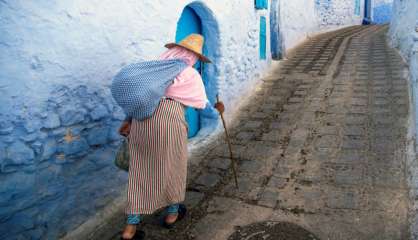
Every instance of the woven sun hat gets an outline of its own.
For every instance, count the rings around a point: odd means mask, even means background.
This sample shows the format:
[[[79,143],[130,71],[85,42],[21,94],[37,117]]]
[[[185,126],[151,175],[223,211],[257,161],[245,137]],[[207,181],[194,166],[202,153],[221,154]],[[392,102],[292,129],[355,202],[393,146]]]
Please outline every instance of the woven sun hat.
[[[211,62],[209,59],[202,54],[202,50],[204,41],[204,37],[202,35],[198,34],[190,34],[179,42],[180,43],[169,43],[164,46],[170,49],[176,46],[177,46],[185,48],[193,52],[198,56],[201,61],[209,63]]]

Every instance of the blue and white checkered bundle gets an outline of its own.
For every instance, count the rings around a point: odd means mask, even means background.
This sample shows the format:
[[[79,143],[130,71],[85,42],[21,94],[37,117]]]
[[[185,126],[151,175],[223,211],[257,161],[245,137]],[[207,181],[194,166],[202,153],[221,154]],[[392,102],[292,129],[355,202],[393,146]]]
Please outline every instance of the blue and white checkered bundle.
[[[153,113],[157,107],[161,98],[163,97],[167,87],[171,84],[175,77],[184,70],[188,66],[185,62],[179,59],[172,59],[168,60],[157,60],[141,62],[128,65],[122,68],[118,74],[114,78],[111,87],[111,92],[113,97],[128,117],[132,117],[138,120],[143,120],[152,116]]]

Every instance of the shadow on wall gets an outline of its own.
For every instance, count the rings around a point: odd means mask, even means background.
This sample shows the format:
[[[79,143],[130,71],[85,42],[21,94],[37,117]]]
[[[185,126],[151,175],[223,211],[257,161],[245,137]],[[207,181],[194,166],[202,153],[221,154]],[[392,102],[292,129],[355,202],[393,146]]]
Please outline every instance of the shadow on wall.
[[[11,130],[0,132],[1,137],[0,148],[1,161],[0,182],[0,240],[13,236],[17,239],[57,239],[62,234],[83,222],[120,194],[120,186],[126,182],[126,173],[117,170],[113,163],[113,157],[115,153],[115,147],[120,138],[115,130],[119,125],[124,116],[109,99],[109,93],[107,88],[80,86],[72,89],[66,86],[55,86],[49,94],[49,98],[40,109],[36,109],[39,113],[18,116],[9,122]],[[0,115],[2,120],[7,118]]]

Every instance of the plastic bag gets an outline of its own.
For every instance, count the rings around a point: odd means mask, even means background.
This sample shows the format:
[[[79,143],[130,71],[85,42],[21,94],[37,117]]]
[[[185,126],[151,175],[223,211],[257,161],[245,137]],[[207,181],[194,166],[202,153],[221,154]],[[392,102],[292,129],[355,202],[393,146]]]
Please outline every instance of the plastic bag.
[[[122,170],[128,171],[129,170],[130,156],[128,143],[128,139],[126,138],[124,138],[120,145],[116,155],[115,158],[115,165]]]

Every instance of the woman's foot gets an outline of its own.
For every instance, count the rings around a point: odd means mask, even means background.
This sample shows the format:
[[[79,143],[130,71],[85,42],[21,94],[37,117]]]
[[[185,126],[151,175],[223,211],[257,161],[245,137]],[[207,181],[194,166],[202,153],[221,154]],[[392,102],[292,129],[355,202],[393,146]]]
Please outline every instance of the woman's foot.
[[[133,236],[134,238],[136,231],[136,227],[138,226],[131,224],[127,224],[122,234],[122,239],[133,239]]]
[[[187,210],[185,206],[186,205],[180,204],[177,213],[168,213],[162,220],[162,226],[169,229],[173,227],[175,224],[177,222],[181,220],[186,216]]]
[[[175,223],[178,217],[178,213],[170,213],[166,215],[165,219],[165,223],[170,225],[174,223],[174,221]]]

